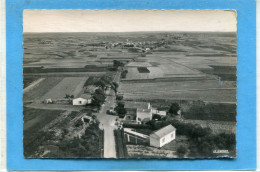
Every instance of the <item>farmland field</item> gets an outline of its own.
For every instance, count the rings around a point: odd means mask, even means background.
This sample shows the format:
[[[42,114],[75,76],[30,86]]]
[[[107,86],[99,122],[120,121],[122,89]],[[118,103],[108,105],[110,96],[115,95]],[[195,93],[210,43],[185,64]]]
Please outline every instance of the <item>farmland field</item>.
[[[235,102],[236,98],[235,94],[236,90],[234,89],[235,83],[231,81],[223,82],[219,82],[216,80],[203,80],[201,81],[183,81],[177,82],[171,83],[173,82],[162,82],[140,83],[121,83],[119,88],[119,92],[124,94],[125,99],[137,99],[141,98],[146,99],[158,99],[183,100],[193,100],[200,99],[205,101],[220,102]]]
[[[40,84],[35,87],[30,91],[25,93],[23,96],[23,100],[26,101],[38,100],[42,98],[41,97],[54,87],[65,78],[61,77],[48,77],[50,78],[46,78],[44,81],[40,82]]]
[[[237,61],[236,54],[236,33],[172,32],[123,32],[119,33],[24,33],[24,48],[23,65],[24,87],[29,86],[23,91],[24,111],[24,143],[25,157],[70,158],[88,157],[131,158],[180,158],[176,150],[183,145],[188,149],[184,157],[190,156],[191,138],[199,142],[209,138],[202,136],[210,128],[214,134],[236,134],[236,65]],[[137,132],[149,134],[152,129],[158,129],[166,125],[172,124],[177,130],[176,140],[160,148],[155,148],[145,144],[141,145],[127,145],[127,151],[123,138],[125,130],[115,130],[128,123],[125,118],[118,121],[118,117],[122,117],[125,113],[130,114],[122,105],[130,100],[136,102],[150,103],[151,107],[164,112],[160,117],[157,110],[142,109],[151,112],[153,116],[150,121],[141,121],[142,125],[137,124],[140,128]],[[91,94],[92,102],[82,106],[74,106],[71,101],[71,97],[78,97],[83,93]],[[137,108],[132,108],[133,118],[139,120],[138,115],[141,111]],[[118,132],[114,135],[106,134],[113,130]],[[179,135],[178,133],[186,133],[186,135]],[[210,141],[205,143],[211,144],[214,142]],[[36,84],[32,84],[36,81],[40,82]],[[50,98],[54,101],[46,101]],[[187,137],[190,133],[193,137]],[[114,115],[109,114],[112,110]]]
[[[27,77],[23,79],[23,83],[24,87],[22,88],[26,88],[27,87],[35,81],[38,80],[38,77]]]
[[[48,98],[55,99],[60,99],[64,98],[66,94],[70,95],[74,95],[74,97],[80,96],[79,95],[79,93],[81,93],[83,87],[85,82],[87,79],[87,77],[66,77],[44,95],[40,98],[43,100]]]
[[[216,121],[200,120],[193,120],[195,119],[191,120],[186,119],[183,121],[184,123],[197,124],[204,128],[210,128],[214,134],[225,133],[234,133],[235,135],[236,131],[236,122],[222,121]]]

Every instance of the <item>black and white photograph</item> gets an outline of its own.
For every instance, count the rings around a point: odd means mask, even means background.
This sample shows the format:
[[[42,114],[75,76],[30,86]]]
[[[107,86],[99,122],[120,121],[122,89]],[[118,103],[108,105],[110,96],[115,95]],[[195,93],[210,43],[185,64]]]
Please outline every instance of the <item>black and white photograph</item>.
[[[126,159],[137,158],[141,159],[180,158],[237,158],[236,146],[237,84],[237,15],[235,11],[229,10],[24,10],[23,15],[23,142],[23,154],[25,158],[107,158]]]

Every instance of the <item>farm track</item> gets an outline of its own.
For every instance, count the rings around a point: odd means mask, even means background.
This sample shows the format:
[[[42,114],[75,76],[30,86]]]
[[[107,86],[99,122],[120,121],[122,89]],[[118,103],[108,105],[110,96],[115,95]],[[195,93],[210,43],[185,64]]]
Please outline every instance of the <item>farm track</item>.
[[[39,109],[54,110],[60,110],[75,111],[79,111],[85,109],[85,107],[79,106],[68,105],[56,104],[49,104],[35,103],[31,103],[33,104],[25,105],[25,107],[30,108]]]
[[[218,90],[236,90],[236,88],[210,88],[206,89],[195,89],[179,90],[173,90],[167,91],[169,90],[165,91],[152,91],[153,94],[159,93],[163,93],[176,92],[181,92],[196,91],[203,91]],[[123,93],[126,94],[147,94],[152,92],[150,91],[144,91],[140,92],[136,91],[138,92],[128,93]]]
[[[80,77],[97,76],[101,76],[107,73],[105,72],[56,72],[54,73],[33,73],[29,74],[31,73],[24,74],[24,76],[32,77],[33,75],[33,77],[37,76],[42,77]]]
[[[45,80],[45,78],[39,78],[39,79],[35,81],[25,88],[23,89],[23,93],[25,93],[31,90],[35,87],[41,82]]]
[[[164,75],[168,75],[168,77],[164,77],[152,78],[148,79],[150,78],[136,79],[122,79],[121,82],[124,83],[145,83],[168,82],[173,82],[177,81],[175,82],[188,81],[196,81],[213,80],[217,80],[213,77],[211,77],[204,75],[206,76],[195,76],[197,75],[193,76],[191,75],[187,77],[174,77],[170,76],[174,74],[166,74]]]

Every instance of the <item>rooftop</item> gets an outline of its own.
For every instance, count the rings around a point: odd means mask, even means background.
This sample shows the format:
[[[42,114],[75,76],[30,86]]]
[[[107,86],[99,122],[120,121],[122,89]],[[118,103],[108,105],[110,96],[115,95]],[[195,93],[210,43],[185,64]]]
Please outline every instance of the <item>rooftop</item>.
[[[138,136],[145,139],[148,138],[149,138],[149,136],[135,131],[134,129],[128,128],[124,128],[124,132]]]
[[[79,96],[79,98],[88,99],[90,99],[92,97],[91,94],[83,94]]]
[[[138,107],[137,112],[151,112],[153,110],[151,109],[139,109]]]
[[[162,128],[151,133],[150,135],[153,135],[159,138],[163,137],[168,134],[171,133],[171,132],[176,130],[175,126],[174,128],[171,124],[169,125],[168,125]]]
[[[125,101],[125,106],[123,107],[127,108],[131,108],[142,109],[148,109],[149,107],[149,103],[145,102],[139,102],[129,101]]]

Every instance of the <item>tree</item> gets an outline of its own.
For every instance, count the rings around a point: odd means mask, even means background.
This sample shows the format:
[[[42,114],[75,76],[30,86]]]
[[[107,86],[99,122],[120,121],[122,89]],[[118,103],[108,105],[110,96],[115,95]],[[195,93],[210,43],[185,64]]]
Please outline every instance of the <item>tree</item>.
[[[116,100],[120,101],[123,100],[123,96],[121,95],[116,95]]]
[[[73,99],[74,97],[74,95],[72,95],[66,94],[64,98],[67,99]]]
[[[126,78],[126,74],[128,73],[128,70],[124,70],[123,72],[122,70],[121,77],[122,78]]]
[[[176,115],[177,115],[177,114],[180,109],[180,107],[178,103],[172,103],[169,110],[169,113]]]
[[[105,98],[107,98],[101,94],[95,94],[93,95],[92,104],[99,107],[105,102]]]
[[[114,68],[123,67],[125,65],[123,63],[117,60],[113,60],[113,64]]]
[[[100,94],[104,96],[105,96],[105,93],[103,89],[99,88],[95,90],[94,94]]]
[[[111,87],[112,85],[112,89],[113,89],[116,94],[117,92],[117,90],[119,86],[118,83],[114,82],[112,82]]]
[[[179,157],[183,157],[186,153],[187,152],[187,148],[182,145],[177,148],[177,153]]]
[[[95,86],[100,87],[103,89],[106,87],[106,83],[102,80],[98,80],[98,81],[94,83]]]
[[[124,107],[124,103],[120,102],[119,102],[115,108],[114,110],[118,113],[119,116],[124,116],[127,112],[127,111]]]
[[[106,97],[104,92],[100,87],[98,90],[97,88],[92,96],[92,104],[99,107],[105,102]]]
[[[100,81],[102,81],[106,84],[110,84],[111,82],[111,77],[107,76],[108,75],[103,75],[100,79]]]

